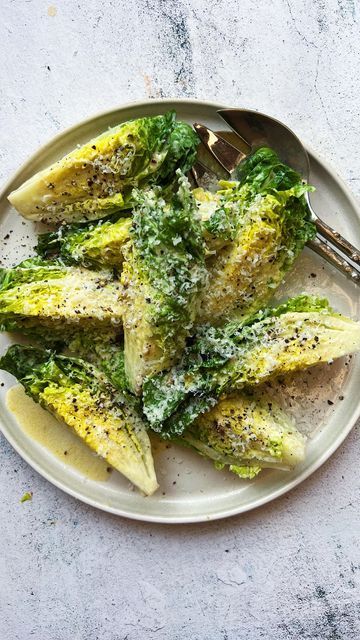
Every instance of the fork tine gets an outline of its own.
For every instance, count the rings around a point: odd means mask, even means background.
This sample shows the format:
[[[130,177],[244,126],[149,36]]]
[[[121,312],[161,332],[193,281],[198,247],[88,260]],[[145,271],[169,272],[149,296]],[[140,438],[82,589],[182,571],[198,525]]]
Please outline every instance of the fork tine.
[[[192,166],[191,171],[192,177],[194,181],[197,186],[200,186],[201,179],[202,179],[206,172],[206,167],[199,161],[198,161]]]
[[[230,174],[236,167],[246,156],[245,154],[234,146],[224,138],[204,125],[199,123],[194,123],[193,127],[206,148],[223,168]]]
[[[201,161],[197,160],[192,167],[190,171],[191,177],[196,186],[201,187],[208,189],[212,187],[217,187],[219,179],[219,176],[211,169],[202,163]]]

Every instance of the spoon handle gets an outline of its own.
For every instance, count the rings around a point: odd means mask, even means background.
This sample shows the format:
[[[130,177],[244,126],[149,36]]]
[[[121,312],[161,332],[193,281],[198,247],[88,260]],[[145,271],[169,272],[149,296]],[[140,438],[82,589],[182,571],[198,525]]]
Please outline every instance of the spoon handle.
[[[360,286],[360,271],[358,271],[356,267],[352,267],[348,261],[341,256],[320,238],[316,237],[307,243],[307,246],[323,258],[329,263],[336,268],[356,284]]]
[[[316,216],[315,224],[317,228],[318,233],[327,239],[339,249],[352,260],[356,264],[360,265],[360,251],[340,234],[340,233],[336,231],[319,218]]]

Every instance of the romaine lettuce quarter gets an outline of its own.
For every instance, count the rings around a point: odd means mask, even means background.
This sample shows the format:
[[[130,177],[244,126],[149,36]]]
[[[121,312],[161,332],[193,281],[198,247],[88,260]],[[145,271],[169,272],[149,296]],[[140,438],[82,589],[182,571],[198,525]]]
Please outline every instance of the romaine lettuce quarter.
[[[191,166],[196,153],[197,137],[188,124],[176,122],[174,111],[163,115],[142,118],[123,123],[107,131],[71,152],[60,160],[33,176],[9,195],[9,201],[24,217],[49,223],[84,221],[98,219],[131,205],[131,192],[134,187],[143,187],[151,183],[165,184],[173,180],[175,169],[180,168],[186,172]]]
[[[208,264],[210,288],[204,290],[199,312],[199,323],[221,324],[232,319],[238,319],[252,313],[266,305],[308,240],[314,236],[315,230],[304,195],[311,187],[303,183],[300,176],[280,162],[274,151],[262,147],[240,165],[239,172],[240,182],[220,182],[221,189],[206,200],[213,200],[213,209],[207,221],[203,223],[209,240],[218,250]],[[200,210],[209,209],[209,202],[200,202]]]
[[[27,394],[71,428],[91,448],[147,495],[154,493],[158,486],[154,469],[150,443],[145,426],[137,413],[125,402],[123,397],[96,368],[82,360],[58,355],[51,352],[27,346],[13,345],[0,360],[0,368],[12,373],[24,387]]]
[[[24,261],[16,267],[0,270],[0,330],[21,332],[46,338],[47,334],[50,340],[57,336],[67,337],[80,329],[96,327],[98,331],[107,327],[117,327],[121,324],[123,309],[123,292],[121,284],[113,278],[112,273],[108,271],[95,272],[80,268],[64,266],[60,261],[45,261],[39,258],[33,258]]]
[[[252,478],[265,468],[273,468],[283,470],[290,470],[304,459],[306,439],[298,430],[281,408],[270,398],[259,398],[253,395],[237,392],[219,402],[210,410],[197,418],[176,441],[192,448],[202,455],[213,460],[217,469],[227,468],[243,478]]]
[[[164,199],[160,189],[136,193],[137,203],[133,216],[132,239],[121,276],[126,298],[124,317],[125,355],[125,369],[132,389],[138,393],[145,378],[172,365],[180,356],[197,314],[197,297],[206,275],[204,258],[205,249],[196,205],[186,177],[178,171],[178,191],[169,202]]]

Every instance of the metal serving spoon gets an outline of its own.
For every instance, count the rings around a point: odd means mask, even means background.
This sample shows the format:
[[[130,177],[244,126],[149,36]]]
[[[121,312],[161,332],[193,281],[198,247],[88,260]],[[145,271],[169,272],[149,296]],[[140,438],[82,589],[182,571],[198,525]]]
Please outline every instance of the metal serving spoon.
[[[233,146],[225,139],[203,125],[195,123],[194,127],[205,146],[228,173],[232,173],[236,166],[253,150],[262,146],[269,146],[277,152],[283,161],[293,168],[306,179],[309,179],[310,169],[308,154],[297,136],[287,127],[280,122],[266,115],[253,111],[237,109],[222,109],[217,112],[233,130],[237,135],[237,147]],[[313,220],[317,228],[318,236],[308,245],[356,283],[360,285],[360,252],[348,241],[319,218],[313,209],[310,201],[308,192],[306,196]],[[354,264],[352,264],[323,241],[323,237],[352,260]],[[202,171],[199,164],[194,175]]]

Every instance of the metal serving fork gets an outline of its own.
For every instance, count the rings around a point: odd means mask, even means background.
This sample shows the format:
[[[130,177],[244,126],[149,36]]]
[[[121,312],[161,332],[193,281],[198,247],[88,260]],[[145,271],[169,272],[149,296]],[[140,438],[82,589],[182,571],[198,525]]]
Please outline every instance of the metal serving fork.
[[[231,175],[236,167],[252,150],[262,146],[269,146],[279,153],[281,159],[307,179],[310,171],[309,161],[306,150],[292,131],[279,122],[263,114],[249,111],[234,109],[225,109],[218,112],[221,116],[232,128],[236,135],[232,135],[235,146],[227,140],[204,125],[195,123],[194,127],[205,147],[226,172]],[[310,203],[309,194],[306,195],[310,211],[317,228],[317,236],[309,242],[308,246],[358,285],[360,285],[360,252],[349,242],[320,219],[314,211]],[[201,185],[205,178],[216,177],[216,173],[198,161],[192,168],[192,176],[197,185]]]

